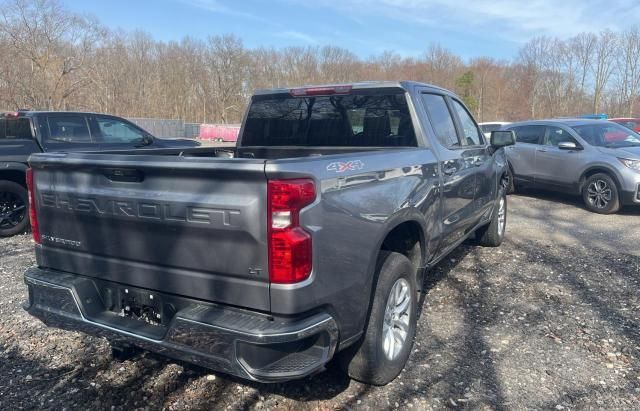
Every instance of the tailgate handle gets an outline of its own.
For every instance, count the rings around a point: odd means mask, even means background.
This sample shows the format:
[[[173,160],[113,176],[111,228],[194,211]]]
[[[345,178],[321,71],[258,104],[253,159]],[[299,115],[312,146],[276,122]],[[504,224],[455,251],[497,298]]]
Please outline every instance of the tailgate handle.
[[[142,182],[144,179],[144,175],[142,171],[136,169],[114,168],[106,168],[101,170],[102,174],[110,180],[112,181],[125,182]]]

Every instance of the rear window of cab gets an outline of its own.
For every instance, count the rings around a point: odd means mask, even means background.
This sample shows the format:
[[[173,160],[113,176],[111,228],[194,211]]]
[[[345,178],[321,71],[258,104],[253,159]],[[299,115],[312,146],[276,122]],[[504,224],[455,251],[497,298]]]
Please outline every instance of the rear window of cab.
[[[245,125],[242,144],[246,146],[297,146],[307,147],[336,146],[379,147],[383,146],[404,147],[415,147],[417,143],[404,91],[394,89],[370,93],[354,92],[338,95],[295,96],[290,94],[280,94],[255,97],[249,109]]]
[[[4,118],[0,120],[0,139],[31,139],[33,138],[30,120],[28,118],[24,118],[8,119]]]

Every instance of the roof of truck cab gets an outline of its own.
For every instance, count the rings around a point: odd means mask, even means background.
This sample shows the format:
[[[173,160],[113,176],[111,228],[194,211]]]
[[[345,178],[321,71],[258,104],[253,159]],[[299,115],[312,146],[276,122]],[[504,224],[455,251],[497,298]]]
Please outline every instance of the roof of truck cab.
[[[526,121],[516,122],[508,124],[508,128],[511,128],[519,126],[534,125],[547,125],[560,124],[568,126],[575,126],[593,124],[602,124],[610,123],[609,120],[586,119],[582,118],[557,118],[555,119],[532,120]]]
[[[364,82],[325,84],[318,84],[287,87],[268,89],[260,89],[255,91],[253,95],[264,95],[273,94],[288,93],[293,89],[310,88],[327,87],[350,86],[356,90],[365,89],[388,88],[401,88],[407,90],[415,86],[425,87],[440,91],[449,94],[453,94],[453,92],[438,86],[414,81],[362,81]]]
[[[20,115],[35,115],[44,114],[48,115],[65,114],[91,115],[102,115],[115,117],[119,117],[119,116],[111,114],[102,113],[86,111],[65,111],[43,110],[20,110],[16,111]]]

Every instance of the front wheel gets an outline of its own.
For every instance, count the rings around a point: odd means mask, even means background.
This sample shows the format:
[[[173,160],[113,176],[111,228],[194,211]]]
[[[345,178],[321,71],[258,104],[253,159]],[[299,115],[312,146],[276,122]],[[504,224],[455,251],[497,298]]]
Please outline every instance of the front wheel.
[[[386,385],[398,376],[404,367],[410,354],[416,329],[417,294],[415,280],[415,268],[406,256],[393,252],[382,252],[378,259],[377,284],[374,294],[369,318],[363,339],[355,347],[351,347],[340,354],[340,360],[350,377],[365,383],[376,385]]]
[[[500,189],[498,202],[494,209],[490,223],[480,228],[476,232],[476,237],[481,246],[490,247],[496,247],[500,246],[504,238],[506,229],[507,215],[507,198],[505,189]]]
[[[0,181],[0,237],[5,237],[14,235],[25,231],[29,223],[28,208],[28,196],[27,191],[23,186],[11,181]]]
[[[590,211],[602,214],[609,214],[616,213],[620,208],[620,204],[617,185],[609,175],[603,173],[599,173],[590,177],[585,183],[583,189],[583,199],[586,206]]]

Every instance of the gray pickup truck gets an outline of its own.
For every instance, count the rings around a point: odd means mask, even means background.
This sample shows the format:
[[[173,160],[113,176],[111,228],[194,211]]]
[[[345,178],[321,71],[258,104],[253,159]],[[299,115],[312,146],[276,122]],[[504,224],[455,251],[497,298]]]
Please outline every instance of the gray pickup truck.
[[[38,265],[24,273],[29,296],[25,309],[48,325],[108,338],[117,354],[140,348],[253,380],[272,382],[303,377],[320,371],[334,356],[354,379],[377,385],[387,384],[401,372],[410,354],[416,327],[418,294],[426,271],[471,235],[483,246],[499,246],[504,236],[506,220],[506,162],[503,147],[514,143],[513,131],[494,131],[489,145],[470,114],[455,95],[440,88],[413,82],[375,82],[359,84],[259,91],[252,98],[235,148],[154,149],[125,152],[33,154],[28,175],[31,217]]]

